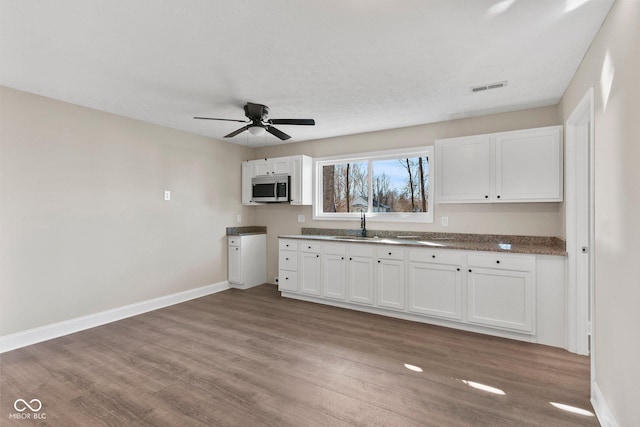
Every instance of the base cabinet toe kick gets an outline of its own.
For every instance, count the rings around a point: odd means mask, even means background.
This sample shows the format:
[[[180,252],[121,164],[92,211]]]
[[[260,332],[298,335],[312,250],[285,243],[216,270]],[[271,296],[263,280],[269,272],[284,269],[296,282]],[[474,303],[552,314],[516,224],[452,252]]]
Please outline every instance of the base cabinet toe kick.
[[[453,328],[565,348],[565,288],[564,283],[565,257],[558,256],[408,247],[378,243],[370,244],[280,238],[279,243],[279,291],[286,297]]]

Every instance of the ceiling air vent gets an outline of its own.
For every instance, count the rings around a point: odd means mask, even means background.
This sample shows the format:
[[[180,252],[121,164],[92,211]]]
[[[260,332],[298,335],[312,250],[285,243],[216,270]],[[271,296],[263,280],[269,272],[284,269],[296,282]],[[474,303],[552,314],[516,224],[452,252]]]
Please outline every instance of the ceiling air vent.
[[[501,88],[507,85],[507,81],[502,81],[500,82],[492,83],[473,87],[471,88],[472,92],[480,92],[493,89]]]

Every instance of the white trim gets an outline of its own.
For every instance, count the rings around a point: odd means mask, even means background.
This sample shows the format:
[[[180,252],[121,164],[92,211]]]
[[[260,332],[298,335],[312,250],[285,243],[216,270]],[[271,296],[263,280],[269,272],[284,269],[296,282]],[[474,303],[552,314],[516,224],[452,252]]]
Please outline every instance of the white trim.
[[[619,427],[619,424],[615,418],[608,404],[597,383],[593,382],[592,385],[591,399],[591,403],[594,409],[597,418],[602,427]]]
[[[424,213],[408,213],[398,212],[378,213],[369,211],[366,213],[368,221],[392,222],[409,222],[434,223],[434,175],[433,171],[434,159],[434,147],[426,146],[361,153],[338,155],[313,159],[313,199],[312,220],[338,220],[343,221],[360,220],[360,212],[340,213],[322,213],[321,197],[322,193],[322,182],[319,178],[322,174],[322,167],[340,162],[365,162],[369,163],[367,175],[371,176],[371,161],[410,157],[427,156],[429,160],[428,190],[428,211]],[[371,208],[372,194],[372,186],[369,185],[369,208]]]
[[[594,196],[593,192],[594,160],[593,156],[594,144],[594,93],[593,88],[589,88],[566,121],[566,158],[565,213],[567,257],[567,304],[566,349],[579,354],[589,354],[591,350],[593,363],[593,349],[589,349],[588,334],[594,329],[591,324],[593,317],[593,281],[594,249],[593,238]],[[589,183],[588,230],[587,235],[577,227],[578,209],[578,187],[579,181],[587,173],[589,177]],[[588,256],[589,271],[585,272],[578,269],[578,256]],[[580,129],[587,130],[588,146],[579,145],[579,133]],[[587,275],[588,287],[579,286],[579,276]],[[588,253],[584,255],[580,253],[580,246],[588,246]],[[591,332],[591,339],[593,347],[593,332]],[[594,367],[592,362],[592,377]],[[584,126],[589,123],[588,129]]]
[[[148,300],[76,318],[63,321],[0,337],[0,354],[9,351],[48,340],[95,327],[176,304],[222,291],[231,288],[228,281],[221,282]]]

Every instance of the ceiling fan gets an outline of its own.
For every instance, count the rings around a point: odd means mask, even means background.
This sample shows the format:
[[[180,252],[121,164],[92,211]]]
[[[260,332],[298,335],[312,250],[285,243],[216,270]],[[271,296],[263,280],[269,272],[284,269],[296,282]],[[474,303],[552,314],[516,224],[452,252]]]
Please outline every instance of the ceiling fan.
[[[282,140],[286,140],[292,137],[271,125],[315,125],[314,119],[268,119],[269,108],[265,105],[252,103],[248,102],[244,107],[245,115],[249,120],[242,120],[202,117],[194,117],[194,119],[209,120],[230,121],[244,123],[250,123],[223,137],[230,138],[248,130],[251,135],[262,135],[266,131]]]

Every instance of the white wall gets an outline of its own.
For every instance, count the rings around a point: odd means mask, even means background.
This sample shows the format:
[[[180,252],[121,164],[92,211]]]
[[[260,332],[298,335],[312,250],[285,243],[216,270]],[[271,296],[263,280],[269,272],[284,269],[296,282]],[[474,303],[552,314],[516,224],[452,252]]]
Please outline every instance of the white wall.
[[[562,123],[556,106],[545,107],[444,122],[399,129],[291,144],[284,144],[257,149],[255,158],[263,158],[302,154],[318,157],[409,147],[433,145],[435,139],[556,125]],[[436,204],[434,211],[434,224],[429,224],[368,221],[366,228],[376,230],[438,231],[444,232],[499,234],[513,234],[563,237],[562,216],[563,205],[559,203],[514,203],[510,204]],[[313,221],[311,207],[299,207],[284,205],[255,206],[258,223],[268,225],[268,279],[273,280],[277,271],[277,235],[299,234],[301,227],[336,228],[359,228],[359,221]],[[449,227],[440,226],[442,216],[448,216]],[[297,214],[305,214],[306,223],[297,223]]]
[[[595,339],[596,382],[617,421],[620,426],[640,426],[640,363],[640,259],[640,3],[636,0],[617,0],[558,106],[565,121],[590,86],[595,88]]]
[[[6,88],[0,87],[0,336],[5,335],[223,281],[227,278],[225,226],[235,225],[236,214],[243,214],[245,224],[252,224],[254,212],[240,205],[240,162],[252,156],[252,149],[193,135]],[[171,202],[163,201],[163,190],[171,190]]]

